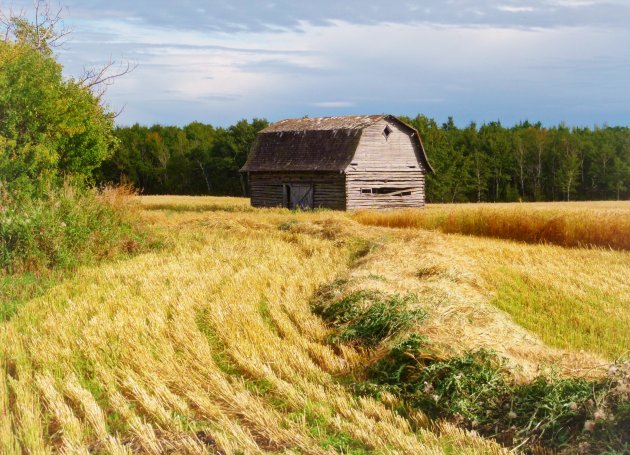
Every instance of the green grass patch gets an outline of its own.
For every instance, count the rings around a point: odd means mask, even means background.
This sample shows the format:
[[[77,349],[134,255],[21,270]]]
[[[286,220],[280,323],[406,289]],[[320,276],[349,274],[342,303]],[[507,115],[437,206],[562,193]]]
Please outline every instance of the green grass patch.
[[[278,230],[286,232],[291,231],[292,228],[298,224],[298,221],[294,219],[290,219],[288,220],[283,222],[278,225]]]
[[[373,454],[374,452],[372,449],[366,446],[359,441],[344,433],[338,432],[329,435],[320,443],[320,447],[326,450],[333,449],[338,453],[350,455],[356,455]]]
[[[291,421],[306,425],[311,436],[318,441],[321,448],[325,450],[333,450],[339,453],[357,455],[369,454],[374,453],[374,450],[351,436],[332,427],[329,423],[332,416],[332,412],[327,405],[323,405],[316,403],[308,403],[305,407],[299,411],[289,413],[288,417]]]
[[[268,301],[263,299],[260,302],[258,307],[259,313],[262,319],[274,334],[279,335],[279,330],[270,310]]]
[[[349,343],[364,347],[373,348],[385,340],[393,337],[402,331],[421,321],[426,317],[426,313],[420,308],[410,308],[418,301],[414,295],[401,296],[396,294],[389,296],[373,291],[358,291],[349,294],[340,299],[331,302],[324,297],[314,307],[314,312],[331,324],[335,325],[338,329],[335,335],[330,339],[334,342]]]
[[[413,309],[414,297],[388,296],[372,291],[358,291],[343,295],[342,289],[348,282],[338,281],[320,291],[312,309],[334,329],[330,342],[358,345],[374,352],[374,361],[366,361],[366,366],[355,371],[351,381],[338,380],[359,395],[369,395],[379,399],[386,392],[399,398],[403,404],[397,410],[404,417],[408,408],[419,409],[432,419],[444,419],[493,439],[508,447],[519,447],[534,452],[541,448],[573,451],[586,447],[594,453],[626,453],[630,447],[630,362],[614,367],[606,378],[596,381],[542,376],[527,384],[517,383],[501,357],[491,351],[481,350],[450,358],[437,357],[428,338],[409,332],[410,328],[424,319],[424,313]]]
[[[355,262],[365,257],[379,249],[382,245],[380,243],[367,239],[360,237],[354,237],[349,240],[350,259],[350,263]]]
[[[57,274],[51,274],[41,277],[29,272],[19,274],[0,276],[0,322],[6,321],[12,318],[17,312],[21,306],[29,300],[42,295],[51,287],[59,281]]]
[[[540,282],[520,272],[505,267],[498,270],[492,279],[496,289],[496,296],[491,303],[511,315],[515,322],[540,336],[545,343],[557,347],[572,350],[586,350],[600,354],[610,359],[615,359],[622,355],[627,354],[630,343],[630,318],[627,312],[616,310],[628,306],[614,295],[603,293],[585,284],[581,288],[582,294],[567,294],[565,289],[559,289],[549,282]]]
[[[237,366],[228,355],[226,347],[222,340],[218,337],[213,328],[208,322],[208,318],[205,312],[201,312],[196,315],[195,321],[198,329],[205,336],[212,350],[212,358],[215,363],[222,372],[231,376],[242,377],[244,376]]]
[[[179,213],[188,212],[202,213],[203,212],[227,212],[231,213],[238,212],[252,212],[257,209],[250,206],[242,205],[217,204],[213,203],[201,204],[189,204],[179,201],[172,203],[151,203],[143,206],[143,210],[158,211],[167,211]]]

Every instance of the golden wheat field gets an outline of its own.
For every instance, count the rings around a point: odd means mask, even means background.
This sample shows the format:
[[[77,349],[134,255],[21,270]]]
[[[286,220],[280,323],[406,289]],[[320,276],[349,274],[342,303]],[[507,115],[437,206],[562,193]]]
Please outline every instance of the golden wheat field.
[[[436,229],[446,233],[456,233],[514,240],[530,243],[544,243],[570,247],[586,247],[595,246],[623,250],[630,250],[630,201],[616,202],[529,203],[467,204],[441,204],[431,205],[426,209],[414,210],[414,209],[385,212],[368,211],[358,212],[354,218],[364,224],[388,227]]]
[[[413,411],[401,418],[394,398],[378,400],[352,395],[338,378],[366,360],[364,351],[347,346],[332,347],[326,340],[330,329],[310,309],[316,290],[338,278],[346,278],[346,289],[373,289],[385,293],[414,293],[429,316],[426,322],[411,330],[430,337],[444,356],[484,347],[498,351],[523,382],[551,368],[567,376],[597,377],[608,363],[629,353],[630,331],[630,252],[603,248],[569,248],[548,244],[530,244],[421,229],[398,229],[377,219],[394,213],[291,212],[284,209],[251,209],[247,198],[139,197],[136,216],[164,242],[161,249],[124,260],[78,270],[75,276],[25,304],[12,319],[0,323],[0,454],[91,453],[351,453],[357,447],[377,453],[502,453],[507,451],[492,441]],[[543,205],[535,210],[561,212],[565,215],[630,221],[630,206],[617,204],[581,205]],[[451,208],[433,207],[428,212],[443,212]]]

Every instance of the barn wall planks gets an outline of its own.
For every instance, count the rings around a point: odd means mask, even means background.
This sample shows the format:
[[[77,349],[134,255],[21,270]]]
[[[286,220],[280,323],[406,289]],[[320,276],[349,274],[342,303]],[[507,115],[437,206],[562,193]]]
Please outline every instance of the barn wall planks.
[[[345,200],[345,175],[340,172],[251,172],[249,176],[251,199],[252,207],[283,207],[283,184],[292,183],[313,183],[313,203],[315,208],[328,208],[342,210],[346,209]]]
[[[388,208],[423,207],[425,203],[424,182],[424,171],[409,169],[408,170],[370,171],[349,171],[346,177],[346,209],[375,208],[379,209]],[[366,193],[362,191],[375,188],[391,188],[399,189],[398,194],[391,195],[387,194],[374,194]],[[399,193],[403,190],[411,194],[405,195]]]
[[[369,116],[329,117],[312,119],[291,119],[274,124],[261,133],[274,135],[274,142],[268,148],[262,147],[260,141],[255,144],[248,163],[242,170],[249,171],[252,205],[256,207],[272,207],[286,204],[283,184],[298,183],[313,183],[313,202],[315,207],[324,207],[336,209],[422,207],[425,202],[425,174],[431,170],[416,130],[402,123],[393,116]],[[346,141],[344,147],[338,140],[352,137],[351,143]]]
[[[346,169],[346,205],[347,209],[370,208],[382,208],[421,207],[425,205],[425,176],[426,170],[423,166],[418,145],[409,132],[390,120],[384,119],[363,130],[359,145],[350,165]],[[409,195],[372,194],[363,192],[374,188],[396,188],[408,190]],[[390,132],[387,136],[383,133],[387,126]]]

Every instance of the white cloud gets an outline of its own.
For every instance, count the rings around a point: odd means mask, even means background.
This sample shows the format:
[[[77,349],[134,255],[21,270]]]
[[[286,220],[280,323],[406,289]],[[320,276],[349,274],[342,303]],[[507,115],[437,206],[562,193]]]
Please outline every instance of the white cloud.
[[[496,7],[500,11],[508,12],[513,13],[523,13],[532,12],[536,10],[534,7],[528,6],[518,6],[504,5],[500,5]]]
[[[551,0],[550,3],[555,6],[570,8],[579,8],[595,6],[609,4],[619,4],[623,5],[624,0],[620,1],[610,0]]]

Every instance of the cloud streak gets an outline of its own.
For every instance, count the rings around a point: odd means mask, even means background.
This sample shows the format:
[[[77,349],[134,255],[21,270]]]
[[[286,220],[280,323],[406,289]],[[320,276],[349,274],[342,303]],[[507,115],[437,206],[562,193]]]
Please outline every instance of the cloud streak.
[[[444,0],[405,1],[392,4],[378,0],[321,0],[317,2],[305,2],[289,0],[257,1],[246,0],[218,1],[188,1],[181,7],[174,8],[172,2],[164,0],[126,2],[122,0],[110,0],[106,9],[100,1],[90,0],[77,1],[73,0],[67,3],[70,9],[77,17],[89,19],[95,10],[100,10],[102,17],[110,17],[118,20],[127,17],[137,22],[152,24],[163,27],[182,28],[212,32],[248,32],[298,30],[305,21],[313,25],[328,25],[330,21],[341,21],[360,24],[397,23],[428,23],[446,25],[522,26],[527,27],[581,25],[601,25],[625,27],[630,14],[630,6],[627,2],[612,0]],[[515,15],[514,12],[527,12],[527,15]]]

